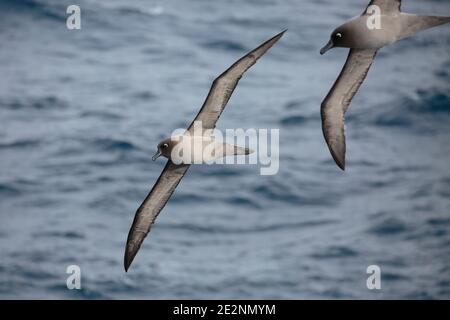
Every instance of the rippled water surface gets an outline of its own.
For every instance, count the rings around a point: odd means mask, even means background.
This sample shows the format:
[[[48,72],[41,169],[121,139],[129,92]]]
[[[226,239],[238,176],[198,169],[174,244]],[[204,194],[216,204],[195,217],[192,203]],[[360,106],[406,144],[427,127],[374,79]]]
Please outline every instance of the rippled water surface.
[[[318,52],[336,25],[361,13],[367,1],[233,0],[108,1],[78,0],[82,10],[82,30],[67,31],[65,9],[72,1],[48,0],[0,1],[0,298],[58,298],[71,299],[126,298],[450,298],[450,84],[450,26],[433,29],[382,50],[349,111],[347,119],[348,170],[343,174],[333,163],[321,134],[319,107],[346,59],[346,49],[334,50],[321,57]],[[126,236],[136,210],[159,175],[165,161],[150,161],[158,141],[193,120],[214,78],[247,51],[285,28],[290,29],[280,42],[245,75],[218,124],[219,128],[280,128],[280,172],[274,176],[259,176],[259,166],[193,166],[157,221],[128,274],[123,271],[122,261]],[[427,14],[450,15],[449,1],[404,0],[404,11]],[[66,287],[66,266],[77,263],[82,269],[82,291],[69,291]],[[366,287],[366,267],[375,264],[382,269],[382,290],[370,292]]]

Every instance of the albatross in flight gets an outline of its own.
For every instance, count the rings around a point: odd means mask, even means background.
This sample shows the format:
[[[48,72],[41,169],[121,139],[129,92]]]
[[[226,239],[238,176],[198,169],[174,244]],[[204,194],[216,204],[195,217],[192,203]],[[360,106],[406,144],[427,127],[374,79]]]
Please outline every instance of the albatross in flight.
[[[344,116],[354,96],[363,82],[376,55],[378,50],[383,47],[427,29],[450,22],[450,17],[429,16],[401,13],[401,0],[372,0],[362,16],[353,19],[340,26],[332,32],[330,42],[319,52],[323,54],[334,47],[350,48],[347,60],[340,74],[321,106],[322,128],[324,136],[332,156],[339,167],[345,171],[345,158],[346,148],[344,128]]]
[[[157,147],[158,151],[152,159],[156,160],[161,155],[167,157],[168,161],[159,178],[146,198],[137,211],[129,233],[126,245],[124,260],[125,271],[127,271],[137,253],[156,218],[167,202],[192,163],[204,162],[230,155],[245,155],[251,153],[251,150],[216,141],[210,136],[205,135],[195,136],[196,129],[199,124],[206,131],[214,129],[218,120],[233,92],[243,74],[283,36],[285,30],[267,41],[240,59],[217,78],[213,82],[207,98],[196,117],[184,135],[172,137],[161,141]],[[209,146],[212,152],[205,158],[205,149]]]

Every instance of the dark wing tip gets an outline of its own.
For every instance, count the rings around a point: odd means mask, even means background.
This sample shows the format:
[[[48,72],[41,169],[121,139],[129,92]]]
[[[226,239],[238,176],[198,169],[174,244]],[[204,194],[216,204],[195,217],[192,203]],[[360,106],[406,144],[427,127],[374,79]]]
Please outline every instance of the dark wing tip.
[[[338,110],[329,109],[327,104],[323,102],[321,109],[322,125],[322,129],[325,140],[332,157],[339,168],[345,171],[345,165],[346,145],[344,127],[344,118],[342,113]]]
[[[125,272],[129,272],[128,271],[129,266],[130,268],[131,262],[126,259],[128,258],[125,258],[124,262],[124,266]]]
[[[138,252],[145,238],[146,234],[143,232],[133,232],[133,228],[132,230],[131,228],[129,237],[127,241],[124,258],[124,268],[126,272],[127,272],[134,259]]]
[[[258,56],[258,58],[261,56],[271,47],[282,37],[287,30],[286,28],[285,30],[277,34],[252,51],[253,52],[263,49],[262,53]]]
[[[263,47],[265,47],[269,44],[268,48],[269,48],[279,40],[284,34],[288,29],[286,29],[271,38],[265,42],[260,46],[256,49],[254,50],[257,50]],[[267,50],[266,48],[264,52]]]
[[[124,266],[125,272],[127,272],[137,253],[137,250],[133,250],[129,248],[132,247],[127,243],[124,259]]]
[[[272,38],[273,39],[277,39],[277,40],[281,38],[288,30],[289,29],[286,29],[284,30]]]
[[[328,135],[330,134],[325,134],[325,139],[332,157],[337,165],[341,170],[345,171],[346,162],[345,155],[346,151],[345,142],[345,137],[341,136],[342,137],[338,137],[339,141],[335,141],[336,137],[332,137]],[[343,139],[343,141],[339,140]]]
[[[329,145],[329,148],[332,156],[334,160],[337,165],[341,170],[345,171],[345,164],[346,166],[345,159],[345,152],[343,152],[335,151],[332,146]]]

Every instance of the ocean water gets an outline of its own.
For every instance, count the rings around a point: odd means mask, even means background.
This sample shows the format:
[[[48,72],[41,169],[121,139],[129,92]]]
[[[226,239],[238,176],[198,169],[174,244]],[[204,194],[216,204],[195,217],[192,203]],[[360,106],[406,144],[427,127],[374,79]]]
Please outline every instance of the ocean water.
[[[115,299],[208,298],[365,299],[450,299],[450,56],[450,26],[429,30],[382,50],[347,115],[347,172],[341,172],[332,160],[321,133],[319,107],[345,61],[347,50],[336,49],[320,57],[319,52],[335,26],[361,13],[368,1],[356,0],[262,0],[76,1],[81,7],[82,30],[66,30],[66,0],[1,0],[0,11],[0,298]],[[199,110],[213,79],[238,58],[286,27],[290,31],[242,79],[218,124],[218,128],[280,128],[280,171],[275,176],[260,176],[258,166],[193,166],[160,216],[127,274],[123,269],[123,254],[127,234],[136,210],[160,174],[165,161],[150,161],[157,143],[175,129],[187,126]],[[450,15],[449,1],[404,0],[403,11],[426,14]],[[80,265],[82,290],[66,289],[66,267]],[[381,269],[381,290],[367,290],[367,266],[378,265]]]

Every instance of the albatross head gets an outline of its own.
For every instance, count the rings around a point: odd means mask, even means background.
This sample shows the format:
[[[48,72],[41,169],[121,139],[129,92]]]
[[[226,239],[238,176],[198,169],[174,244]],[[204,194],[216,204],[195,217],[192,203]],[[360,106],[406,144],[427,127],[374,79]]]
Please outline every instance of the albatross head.
[[[386,33],[384,29],[369,29],[368,27],[366,18],[360,17],[351,20],[341,25],[332,32],[329,41],[320,51],[322,55],[331,49],[337,47],[344,48],[377,49],[387,44],[390,40],[386,38]]]
[[[171,152],[176,142],[171,139],[172,138],[168,138],[163,140],[158,144],[156,153],[152,158],[153,162],[154,161],[161,156],[163,156],[169,159],[170,159]]]
[[[355,42],[358,35],[355,31],[353,27],[354,22],[352,21],[339,27],[332,32],[329,42],[320,50],[320,54],[322,55],[331,49],[337,47],[341,47],[348,48],[357,47]]]
[[[335,30],[332,34],[328,43],[320,50],[320,54],[322,55],[324,54],[331,49],[338,46],[341,41],[342,37],[343,39],[343,35],[342,33]]]

